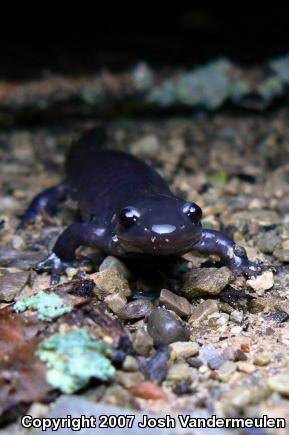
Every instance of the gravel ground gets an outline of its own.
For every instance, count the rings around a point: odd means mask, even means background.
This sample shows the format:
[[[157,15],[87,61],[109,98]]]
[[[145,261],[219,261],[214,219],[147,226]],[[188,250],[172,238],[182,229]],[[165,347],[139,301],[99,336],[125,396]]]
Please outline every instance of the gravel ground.
[[[70,267],[62,278],[62,283],[77,277],[92,279],[95,283],[94,298],[105,303],[107,314],[124,325],[134,349],[109,384],[94,385],[81,392],[82,399],[149,412],[173,414],[203,412],[220,416],[267,416],[289,418],[289,214],[289,149],[288,110],[283,109],[266,115],[197,114],[189,118],[175,118],[168,120],[122,120],[108,125],[111,146],[128,150],[145,159],[160,171],[176,193],[199,204],[203,210],[203,226],[224,231],[245,247],[250,259],[262,261],[273,267],[256,280],[236,279],[217,259],[190,254],[165,270],[147,270],[141,265],[132,269],[115,258],[98,259],[91,265],[76,269]],[[65,150],[83,129],[93,126],[93,122],[83,121],[72,126],[13,130],[0,135],[1,172],[0,177],[0,299],[2,308],[49,286],[49,275],[31,270],[34,264],[45,256],[64,227],[76,219],[75,204],[68,202],[58,211],[53,221],[31,225],[26,231],[14,232],[21,215],[33,195],[61,180]],[[49,406],[33,403],[29,412],[36,416],[49,414]],[[90,250],[82,250],[83,255],[91,255]],[[282,430],[267,433],[289,433]]]

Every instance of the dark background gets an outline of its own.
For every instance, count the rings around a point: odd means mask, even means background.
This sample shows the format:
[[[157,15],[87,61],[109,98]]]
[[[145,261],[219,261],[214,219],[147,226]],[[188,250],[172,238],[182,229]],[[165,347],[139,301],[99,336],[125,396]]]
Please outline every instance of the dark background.
[[[53,6],[43,5],[43,9],[34,15],[22,17],[20,12],[16,20],[2,14],[0,34],[1,61],[0,66],[0,78],[23,79],[38,77],[47,72],[73,74],[78,74],[95,71],[105,66],[113,70],[126,69],[140,60],[145,60],[155,67],[166,66],[191,66],[219,56],[226,56],[241,64],[252,65],[259,63],[270,57],[286,53],[289,49],[289,9],[285,8],[266,9],[262,8],[194,8],[175,5],[170,6],[166,5],[160,10],[144,3],[125,9],[116,7],[111,2],[105,11],[96,3],[87,4],[70,5],[65,12],[60,14],[58,9]]]

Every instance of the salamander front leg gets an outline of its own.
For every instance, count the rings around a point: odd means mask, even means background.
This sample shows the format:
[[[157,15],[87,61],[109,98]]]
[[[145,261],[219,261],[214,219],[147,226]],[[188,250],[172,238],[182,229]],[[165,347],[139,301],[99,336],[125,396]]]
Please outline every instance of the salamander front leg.
[[[245,249],[237,244],[231,239],[219,231],[204,229],[200,241],[193,245],[192,250],[196,251],[202,254],[217,255],[228,264],[233,273],[243,273],[248,276],[258,275],[265,268],[260,264],[252,262],[248,259]]]
[[[67,198],[68,194],[70,190],[70,186],[68,182],[65,181],[55,186],[50,188],[49,188],[39,194],[33,199],[24,215],[23,216],[19,225],[17,229],[24,229],[28,225],[33,222],[38,218],[46,215],[51,216],[59,203],[64,202]]]
[[[59,280],[60,276],[68,266],[72,266],[78,263],[75,257],[75,250],[80,246],[88,246],[103,250],[105,246],[105,229],[97,227],[97,226],[91,223],[84,222],[82,223],[75,223],[66,228],[64,232],[58,238],[51,254],[44,260],[37,264],[37,269],[44,270],[51,270],[51,284],[56,284]]]

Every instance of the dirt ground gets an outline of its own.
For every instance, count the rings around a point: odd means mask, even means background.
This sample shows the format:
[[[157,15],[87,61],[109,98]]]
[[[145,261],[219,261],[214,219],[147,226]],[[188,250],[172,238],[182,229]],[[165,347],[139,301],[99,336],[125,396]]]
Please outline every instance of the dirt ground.
[[[223,113],[214,114],[198,113],[184,118],[120,120],[108,124],[109,146],[127,150],[149,162],[162,174],[177,194],[200,205],[203,211],[203,227],[221,229],[246,249],[249,257],[272,267],[258,280],[235,279],[217,259],[191,254],[174,266],[164,278],[153,272],[141,272],[113,259],[96,259],[92,265],[67,269],[61,280],[61,285],[71,280],[92,280],[95,285],[94,293],[68,295],[60,289],[63,300],[72,304],[72,312],[64,314],[51,321],[38,319],[35,307],[16,314],[14,303],[51,286],[47,272],[36,272],[32,267],[49,252],[56,238],[67,224],[77,219],[76,206],[69,201],[60,208],[52,221],[38,222],[24,231],[16,231],[19,218],[34,195],[62,179],[65,153],[71,142],[84,130],[94,125],[94,121],[78,121],[63,126],[36,127],[32,129],[15,129],[0,133],[0,296],[2,313],[7,326],[0,341],[0,410],[6,434],[19,429],[17,420],[22,413],[44,416],[51,412],[51,404],[60,394],[61,388],[53,388],[45,379],[46,365],[33,356],[43,340],[52,334],[85,327],[94,328],[88,321],[87,301],[103,305],[106,316],[120,325],[119,335],[126,335],[132,343],[132,352],[117,369],[115,375],[108,381],[93,381],[81,388],[72,390],[80,400],[84,398],[92,403],[109,404],[142,411],[171,414],[202,412],[230,417],[266,416],[289,419],[289,189],[289,149],[288,110],[284,108],[265,114]],[[165,333],[156,338],[153,331],[156,325],[166,331],[168,322],[174,322],[175,339],[168,339]],[[169,317],[151,316],[158,306],[169,310]],[[271,429],[256,432],[248,430],[244,434],[289,433]],[[26,331],[27,323],[32,322],[33,333]],[[90,250],[82,250],[82,254],[91,255]],[[33,374],[24,370],[33,367]],[[98,336],[111,335],[97,332]]]

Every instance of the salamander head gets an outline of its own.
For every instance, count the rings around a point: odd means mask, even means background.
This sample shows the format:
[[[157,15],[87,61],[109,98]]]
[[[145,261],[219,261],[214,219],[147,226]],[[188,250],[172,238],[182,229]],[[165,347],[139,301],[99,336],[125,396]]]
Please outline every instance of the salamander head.
[[[116,235],[121,246],[128,253],[137,253],[157,255],[180,255],[189,251],[193,245],[200,240],[202,232],[201,220],[202,212],[199,206],[194,203],[189,203],[176,197],[163,195],[154,195],[139,199],[132,205],[128,205],[120,210],[116,218]]]

